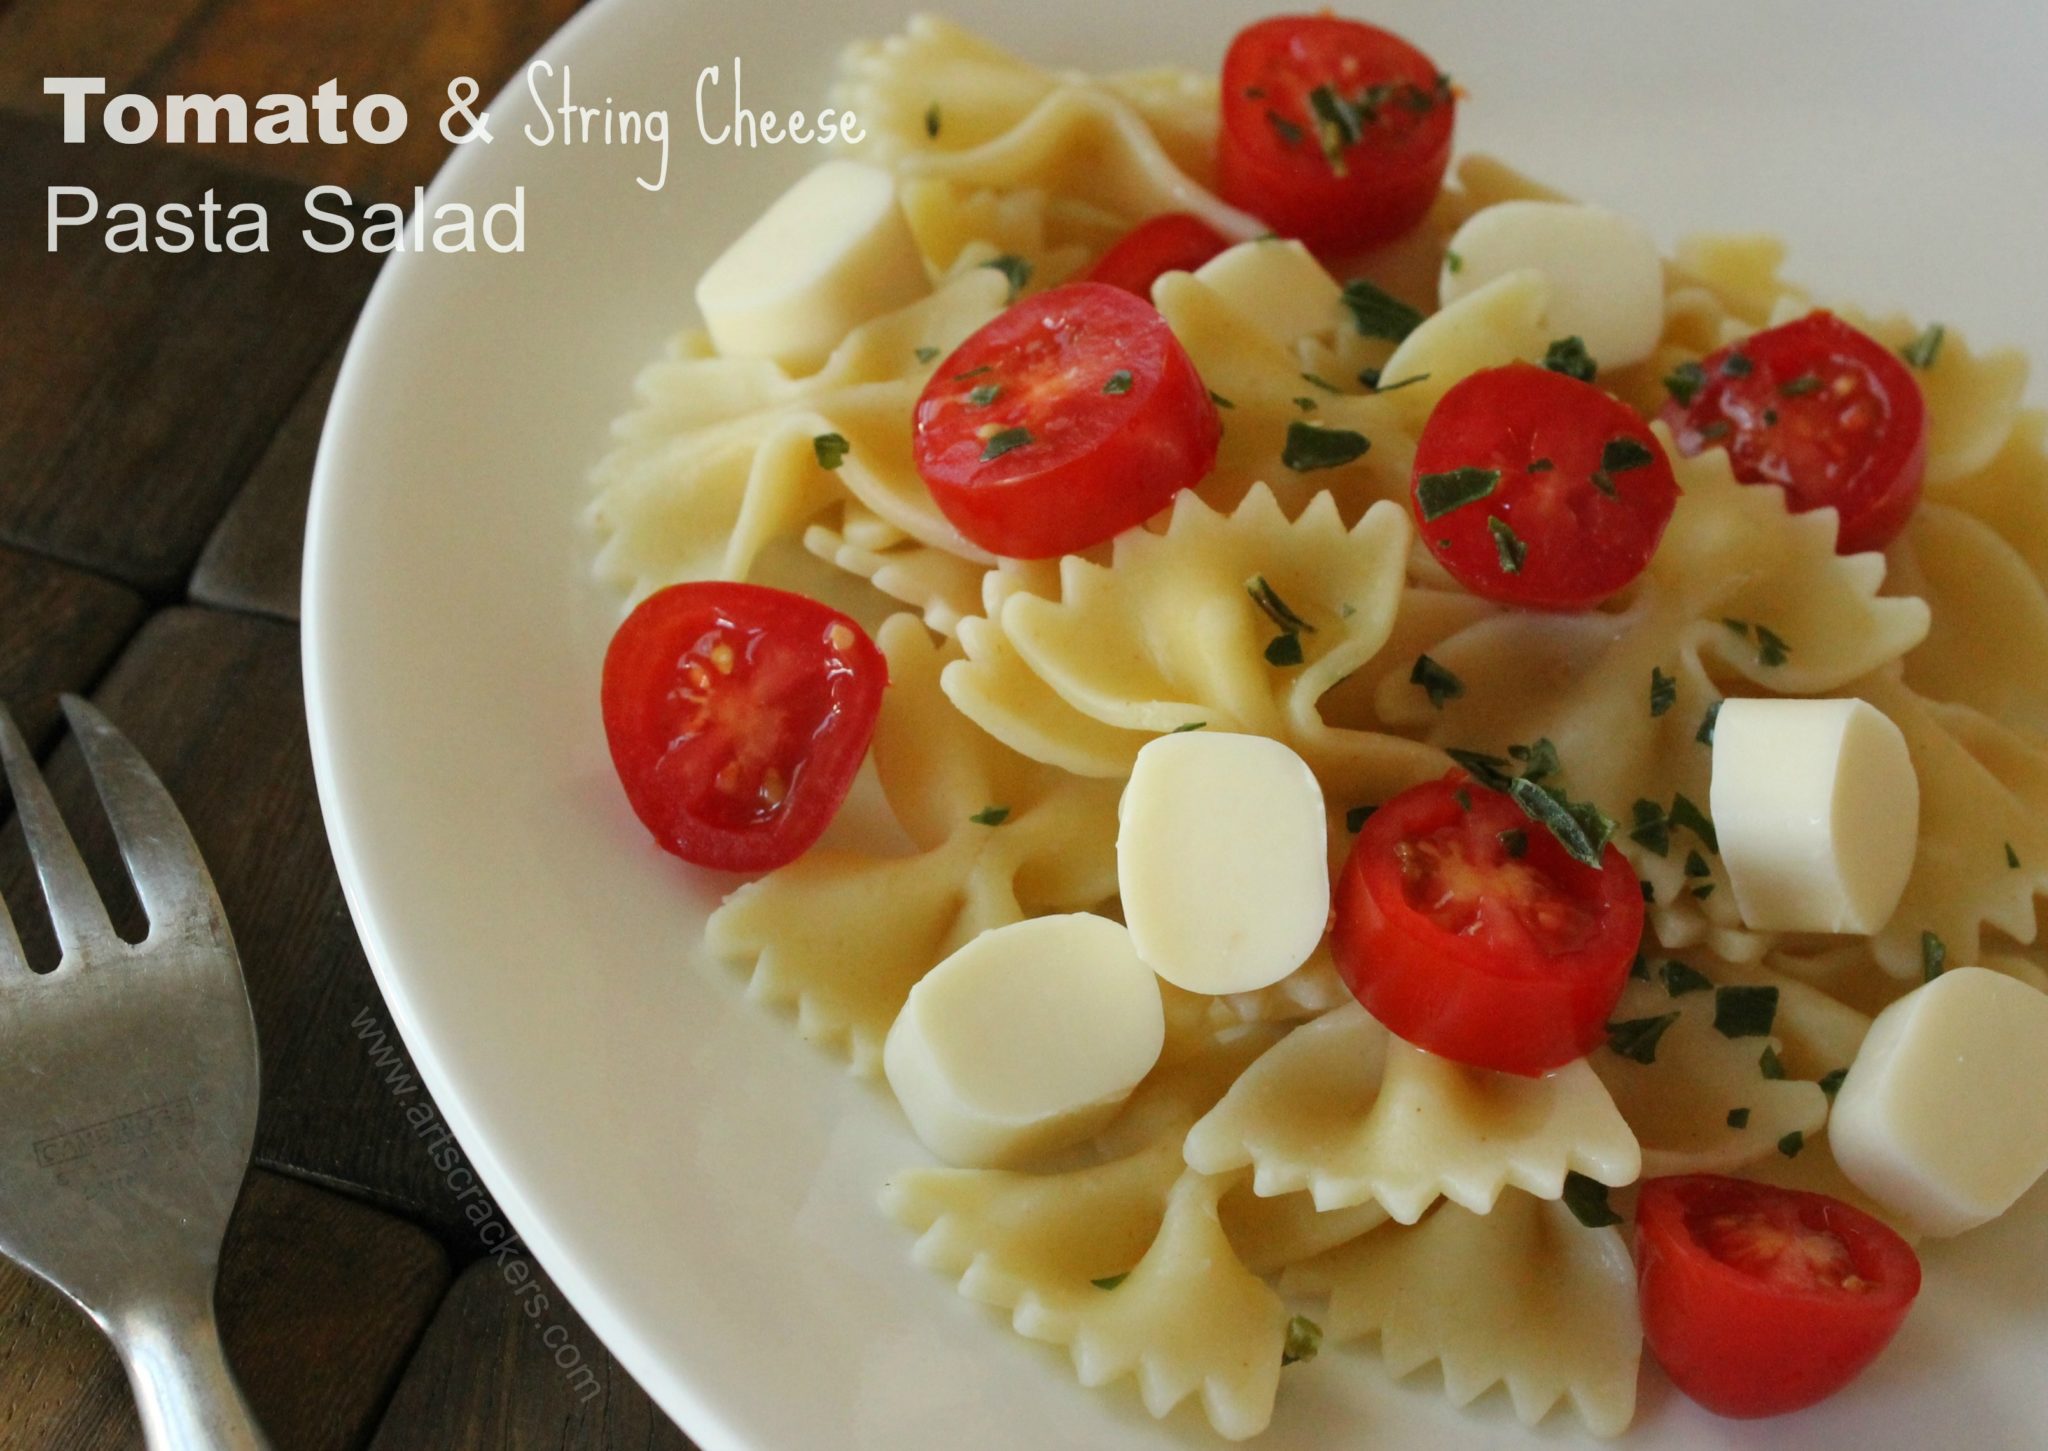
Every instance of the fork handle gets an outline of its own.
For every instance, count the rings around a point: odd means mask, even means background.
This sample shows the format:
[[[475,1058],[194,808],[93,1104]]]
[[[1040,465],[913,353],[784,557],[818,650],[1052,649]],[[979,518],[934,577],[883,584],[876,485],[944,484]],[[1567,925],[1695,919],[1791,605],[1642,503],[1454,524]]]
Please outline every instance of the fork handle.
[[[125,1317],[111,1331],[134,1393],[149,1451],[270,1451],[267,1443],[227,1363],[209,1297],[208,1303],[196,1308],[159,1305]]]

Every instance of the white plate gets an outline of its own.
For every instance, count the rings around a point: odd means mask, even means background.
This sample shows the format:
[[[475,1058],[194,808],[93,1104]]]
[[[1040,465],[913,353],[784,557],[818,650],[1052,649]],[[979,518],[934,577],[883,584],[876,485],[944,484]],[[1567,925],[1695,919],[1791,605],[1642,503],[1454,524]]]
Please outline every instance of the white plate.
[[[904,14],[884,0],[753,5],[610,0],[583,13],[544,52],[574,70],[578,102],[672,108],[681,127],[666,191],[642,192],[643,151],[527,145],[523,88],[493,106],[496,144],[459,150],[429,199],[492,203],[526,186],[529,236],[522,257],[400,256],[384,271],[347,357],[322,445],[306,559],[306,685],[320,789],[343,883],[388,1003],[429,1085],[499,1202],[596,1332],[707,1451],[1142,1448],[1211,1440],[1187,1412],[1157,1427],[1129,1393],[1080,1390],[1056,1353],[1031,1345],[908,1259],[909,1240],[873,1207],[884,1174],[921,1157],[890,1105],[744,1000],[732,975],[699,962],[698,928],[718,889],[651,849],[616,790],[599,728],[596,674],[616,606],[588,581],[582,481],[636,370],[689,315],[693,277],[769,198],[816,158],[796,148],[741,152],[698,142],[688,113],[698,69],[742,57],[750,106],[815,109],[841,42],[898,28]],[[2048,13],[2032,0],[1963,5],[1774,4],[1390,4],[1377,16],[1423,43],[1470,88],[1461,137],[1670,235],[1691,227],[1769,227],[1794,240],[1794,272],[1830,293],[1913,309],[2048,357],[2048,266],[2038,245],[2048,206]],[[2048,1195],[2011,1219],[1929,1255],[1928,1292],[1898,1343],[1854,1392],[1805,1417],[1745,1426],[1711,1421],[1649,1377],[1634,1443],[1670,1448],[2040,1443],[2039,1365],[2048,1347]],[[1575,1439],[1562,1414],[1532,1438],[1493,1394],[1466,1416],[1445,1406],[1432,1370],[1396,1387],[1364,1356],[1342,1352],[1288,1373],[1269,1448],[1323,1447],[1356,1434],[1380,1446],[1507,1447]],[[1051,63],[1211,65],[1256,7],[1175,4],[1170,26],[1155,7],[973,2],[955,15]]]

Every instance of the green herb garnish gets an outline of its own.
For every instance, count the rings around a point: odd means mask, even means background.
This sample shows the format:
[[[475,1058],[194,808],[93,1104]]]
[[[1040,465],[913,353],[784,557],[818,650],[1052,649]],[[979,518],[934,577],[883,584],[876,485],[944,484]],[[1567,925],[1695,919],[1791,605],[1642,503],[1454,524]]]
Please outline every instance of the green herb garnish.
[[[1308,97],[1309,110],[1315,122],[1319,144],[1333,176],[1343,177],[1349,175],[1343,153],[1362,138],[1365,121],[1358,108],[1342,97],[1328,84],[1312,89]]]
[[[1682,1016],[1678,1011],[1657,1016],[1610,1022],[1606,1025],[1609,1048],[1619,1056],[1646,1065],[1654,1063],[1658,1044],[1663,1034]]]
[[[1377,394],[1381,395],[1402,389],[1429,379],[1431,375],[1426,372],[1413,374],[1394,383],[1382,385],[1379,381],[1379,374],[1377,370],[1361,370],[1360,381],[1365,383],[1365,374],[1370,371],[1373,375],[1373,381],[1367,384]]]
[[[1934,366],[1940,352],[1945,336],[1945,328],[1941,323],[1931,324],[1920,334],[1900,349],[1901,357],[1916,369],[1927,370]]]
[[[1718,854],[1718,835],[1711,820],[1683,792],[1674,795],[1668,818],[1673,828],[1689,830],[1713,852]]]
[[[1650,688],[1649,709],[1652,718],[1662,717],[1675,703],[1677,682],[1675,677],[1665,676],[1659,667],[1653,666]]]
[[[1698,900],[1705,900],[1712,895],[1715,889],[1715,883],[1708,882],[1691,888],[1691,894]]]
[[[1609,497],[1616,497],[1616,491],[1612,476],[1646,466],[1654,461],[1655,456],[1651,449],[1636,439],[1624,436],[1611,439],[1603,448],[1600,466],[1592,476],[1593,485]]]
[[[1256,575],[1246,581],[1245,588],[1252,601],[1280,628],[1290,633],[1305,632],[1313,633],[1315,628],[1288,605],[1272,588],[1263,575]]]
[[[1317,1323],[1301,1315],[1294,1315],[1288,1323],[1283,1349],[1283,1366],[1311,1360],[1320,1352],[1324,1332]]]
[[[851,449],[847,438],[835,432],[831,432],[814,436],[813,441],[814,456],[821,467],[829,471],[838,469]]]
[[[1692,992],[1709,990],[1715,986],[1709,977],[1681,961],[1672,958],[1664,964],[1662,975],[1663,982],[1668,994],[1675,998]]]
[[[1931,931],[1923,931],[1920,938],[1923,980],[1930,983],[1943,972],[1946,961],[1946,947],[1941,938]]]
[[[1683,869],[1686,876],[1690,878],[1703,878],[1711,876],[1711,867],[1696,849],[1688,852]]]
[[[1760,623],[1756,627],[1759,663],[1768,668],[1782,666],[1790,655],[1789,647],[1783,639]]]
[[[994,402],[1002,392],[1001,384],[983,384],[969,391],[965,400],[971,406],[986,406]]]
[[[941,352],[937,347],[921,346],[914,349],[914,355],[917,362],[921,364],[927,364],[935,360]]]
[[[1576,334],[1550,342],[1541,365],[1546,369],[1583,382],[1592,382],[1596,375],[1598,365],[1588,352],[1582,339]]]
[[[1726,1122],[1729,1127],[1740,1130],[1746,1128],[1749,1122],[1751,1111],[1748,1107],[1739,1107],[1730,1110],[1726,1117]]]
[[[981,265],[1001,272],[1009,281],[1009,300],[1014,302],[1028,284],[1033,272],[1033,265],[1025,258],[1015,254],[1003,254]]]
[[[1524,471],[1529,474],[1537,474],[1552,471],[1555,467],[1554,460],[1544,457],[1533,460]]]
[[[1717,442],[1731,435],[1733,431],[1733,424],[1725,419],[1714,419],[1700,430],[1700,439],[1704,442]]]
[[[1664,386],[1672,398],[1682,407],[1690,405],[1706,381],[1704,371],[1699,363],[1689,361],[1677,365],[1663,380]]]
[[[1353,806],[1347,810],[1345,818],[1346,828],[1350,834],[1357,834],[1366,822],[1377,809],[1374,805]]]
[[[2004,848],[2006,862],[2009,869],[2019,869],[2020,861],[2011,843],[2006,841]]]
[[[941,109],[939,103],[934,101],[927,108],[924,118],[924,127],[928,138],[936,139],[940,133],[941,125]]]
[[[1033,439],[1028,429],[1023,427],[1013,427],[996,432],[987,438],[980,460],[985,462],[993,460],[1031,443]]]
[[[1305,137],[1304,129],[1275,110],[1268,107],[1266,114],[1267,120],[1284,145],[1290,148],[1298,145]]]
[[[1767,1046],[1760,1055],[1759,1066],[1763,1077],[1768,1080],[1785,1080],[1786,1073],[1781,1060],[1775,1048]]]
[[[1721,362],[1719,370],[1724,377],[1745,377],[1753,372],[1753,362],[1748,356],[1739,352],[1732,352]]]
[[[1694,738],[1697,743],[1710,747],[1713,745],[1718,716],[1722,702],[1717,700],[1707,708]]]
[[[1808,372],[1780,385],[1779,392],[1784,397],[1802,397],[1818,391],[1822,385],[1822,381],[1816,374]]]
[[[1735,985],[1716,988],[1714,1028],[1730,1039],[1768,1035],[1774,1022],[1780,992],[1776,986]]]
[[[1562,1202],[1582,1225],[1589,1228],[1601,1228],[1621,1224],[1623,1218],[1611,1208],[1608,1199],[1608,1187],[1585,1175],[1572,1170],[1565,1178],[1562,1194]]]
[[[1786,1134],[1778,1140],[1777,1149],[1784,1156],[1788,1158],[1796,1157],[1804,1147],[1804,1133],[1796,1130]]]
[[[1298,409],[1304,412],[1312,412],[1318,407],[1315,400],[1301,395],[1291,400]]]
[[[1573,802],[1559,792],[1524,777],[1512,782],[1508,792],[1531,818],[1551,831],[1570,856],[1586,865],[1599,868],[1604,847],[1617,825],[1590,802]]]
[[[1105,1291],[1111,1291],[1116,1289],[1129,1278],[1129,1271],[1123,1273],[1099,1279],[1091,1280],[1091,1284],[1097,1289]]]
[[[1506,855],[1512,859],[1519,859],[1525,856],[1528,848],[1528,836],[1526,831],[1520,828],[1509,828],[1498,833],[1497,837]]]
[[[1305,657],[1299,635],[1292,633],[1283,633],[1270,641],[1263,652],[1265,660],[1270,664],[1280,667],[1293,667],[1303,664]]]
[[[1303,473],[1337,467],[1354,462],[1371,448],[1370,439],[1355,431],[1321,427],[1298,420],[1289,423],[1281,462],[1292,471]]]
[[[1496,515],[1488,518],[1488,528],[1494,540],[1499,566],[1504,574],[1518,574],[1526,558],[1528,549],[1527,544],[1519,538],[1505,521]]]
[[[1454,674],[1436,662],[1424,653],[1417,657],[1409,678],[1411,684],[1419,685],[1425,690],[1432,706],[1440,709],[1449,701],[1462,697],[1465,691],[1464,683]]]
[[[1663,808],[1657,802],[1639,798],[1632,806],[1633,821],[1629,838],[1660,857],[1668,854],[1670,843],[1669,822]]]
[[[1119,370],[1111,374],[1101,391],[1105,394],[1114,395],[1126,394],[1131,391],[1134,381],[1133,374],[1128,370]]]
[[[1420,312],[1364,279],[1356,279],[1346,284],[1340,299],[1351,314],[1358,332],[1364,336],[1400,343],[1424,320]]]
[[[1416,497],[1425,522],[1432,522],[1464,506],[1489,496],[1496,490],[1502,475],[1500,470],[1466,467],[1450,471],[1421,475],[1416,482]]]
[[[972,823],[984,826],[993,827],[999,826],[1007,820],[1011,813],[1009,807],[991,805],[974,814],[969,818]]]
[[[1194,721],[1175,727],[1171,733],[1184,733],[1206,728],[1206,721]]]
[[[1235,403],[1211,389],[1208,395],[1213,405],[1221,409],[1235,409]]]
[[[1445,256],[1445,266],[1447,271],[1454,275],[1461,272],[1464,264],[1461,255],[1454,250],[1447,249]]]
[[[1841,1067],[1831,1071],[1818,1080],[1818,1084],[1831,1102],[1835,1099],[1848,1074],[1848,1067]]]

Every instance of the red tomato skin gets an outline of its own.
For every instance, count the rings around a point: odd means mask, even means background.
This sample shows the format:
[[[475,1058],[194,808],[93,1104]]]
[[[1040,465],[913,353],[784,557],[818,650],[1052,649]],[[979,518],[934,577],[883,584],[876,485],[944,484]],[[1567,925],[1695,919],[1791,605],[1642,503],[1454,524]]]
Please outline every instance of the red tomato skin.
[[[1318,144],[1304,104],[1289,98],[1246,95],[1251,91],[1269,92],[1275,66],[1306,69],[1316,83],[1335,79],[1335,65],[1347,54],[1368,62],[1358,81],[1406,82],[1436,92],[1439,72],[1433,60],[1403,39],[1376,27],[1325,15],[1271,17],[1241,31],[1227,52],[1222,73],[1222,120],[1218,151],[1218,189],[1225,199],[1328,256],[1382,245],[1415,227],[1439,193],[1452,150],[1456,98],[1446,94],[1390,148],[1363,142],[1346,150],[1346,176],[1336,176]],[[1268,113],[1276,100],[1288,100],[1286,119],[1305,128],[1306,140],[1291,149],[1283,143]]]
[[[968,540],[993,553],[1010,558],[1048,558],[1083,551],[1145,521],[1202,478],[1214,464],[1223,426],[1196,368],[1155,308],[1121,289],[1094,282],[1071,283],[1015,304],[961,344],[937,369],[917,403],[914,446],[917,468],[942,513]],[[984,461],[982,444],[960,416],[959,394],[983,378],[1002,383],[1026,340],[1065,329],[1082,334],[1096,362],[1084,377],[1054,376],[1049,385],[1079,422],[1062,445],[1034,426],[1035,444]],[[1029,383],[984,412],[997,423],[1033,401]],[[1116,369],[1133,374],[1128,392],[1107,395],[1102,386]],[[1020,415],[1030,424],[1042,425],[1045,409]]]
[[[1124,236],[1097,260],[1082,280],[1113,286],[1149,300],[1154,282],[1168,271],[1193,271],[1233,245],[1230,240],[1196,216],[1186,213],[1168,213],[1151,218]]]
[[[1891,1342],[1920,1288],[1922,1268],[1909,1244],[1882,1222],[1832,1197],[1701,1173],[1654,1179],[1644,1185],[1638,1202],[1636,1254],[1643,1325],[1647,1343],[1674,1383],[1697,1403],[1721,1416],[1747,1419],[1783,1414],[1817,1404],[1851,1382]],[[1838,1236],[1860,1272],[1876,1286],[1867,1293],[1774,1286],[1723,1263],[1701,1246],[1687,1223],[1689,1216],[1760,1205],[1796,1213],[1803,1222]]]
[[[1638,879],[1618,849],[1607,847],[1598,872],[1570,858],[1547,831],[1530,820],[1509,798],[1455,774],[1402,792],[1371,815],[1359,833],[1338,881],[1332,944],[1336,965],[1354,997],[1394,1034],[1435,1054],[1480,1068],[1534,1077],[1583,1057],[1601,1043],[1641,937],[1645,909]],[[1527,834],[1526,863],[1564,885],[1598,921],[1597,936],[1581,947],[1545,959],[1525,938],[1520,953],[1491,949],[1481,934],[1451,934],[1413,906],[1404,890],[1395,854],[1396,845],[1459,819],[1461,790],[1473,801],[1471,810],[1483,834],[1515,828]]]
[[[1433,410],[1418,441],[1410,504],[1419,529],[1447,570],[1471,592],[1503,604],[1554,611],[1587,610],[1629,584],[1646,568],[1676,507],[1679,489],[1662,445],[1635,411],[1593,385],[1521,361],[1471,374],[1448,390]],[[1429,520],[1422,505],[1421,482],[1425,476],[1470,467],[1500,469],[1503,476],[1493,495]],[[1607,443],[1630,439],[1651,454],[1649,463],[1610,476],[1617,497],[1603,495],[1592,482]],[[1500,517],[1528,548],[1519,572],[1507,572],[1487,520]],[[1553,467],[1532,473],[1528,466],[1543,459]]]
[[[793,862],[815,843],[842,804],[872,739],[888,677],[886,660],[857,622],[805,596],[761,586],[721,580],[675,585],[649,596],[622,622],[607,651],[602,678],[602,712],[613,762],[634,812],[664,849],[696,866],[734,872],[763,872]],[[751,680],[768,679],[803,691],[817,719],[743,715],[739,723],[755,741],[768,730],[770,746],[785,746],[787,794],[756,820],[719,820],[705,808],[703,793],[722,733],[714,729],[688,734],[691,711],[681,692],[692,661],[712,636],[731,643],[738,661],[725,689],[743,692]],[[753,698],[733,696],[736,712],[745,712]]]
[[[1729,345],[1701,360],[1707,381],[1687,406],[1668,399],[1661,412],[1680,453],[1689,457],[1716,445],[1726,447],[1735,476],[1743,482],[1780,485],[1794,513],[1832,506],[1840,513],[1837,552],[1844,555],[1883,549],[1903,531],[1921,496],[1926,465],[1927,427],[1924,397],[1908,366],[1889,349],[1826,311],[1818,311]],[[1815,456],[1823,450],[1803,446],[1804,421],[1826,407],[1827,389],[1800,396],[1783,395],[1782,387],[1809,374],[1831,378],[1846,373],[1866,389],[1875,409],[1875,436],[1864,449],[1842,442],[1849,455],[1836,461]],[[1723,371],[1730,356],[1748,358],[1752,371],[1736,377]],[[1704,431],[1719,424],[1731,428],[1723,439],[1709,438]],[[1764,423],[1766,409],[1780,417],[1775,426]],[[1814,426],[1828,428],[1824,414]]]

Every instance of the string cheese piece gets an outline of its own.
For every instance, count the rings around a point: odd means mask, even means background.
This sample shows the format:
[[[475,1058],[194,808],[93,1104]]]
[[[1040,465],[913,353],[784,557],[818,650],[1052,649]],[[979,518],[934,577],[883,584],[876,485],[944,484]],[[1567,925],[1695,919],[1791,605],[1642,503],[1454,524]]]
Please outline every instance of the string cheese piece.
[[[1341,288],[1301,242],[1266,238],[1233,246],[1197,269],[1192,275],[1277,341],[1287,347],[1304,335],[1329,331],[1336,321]]]
[[[1158,980],[1137,955],[1124,927],[1090,913],[1040,917],[983,932],[936,966],[912,990],[884,1043],[885,1076],[922,1142],[942,1159],[966,1167],[1009,1167],[1082,1141],[1102,1130],[1157,1062],[1164,1045],[1164,1013]]]
[[[1648,359],[1658,343],[1664,324],[1662,264],[1655,240],[1637,221],[1600,208],[1567,202],[1510,200],[1482,209],[1467,220],[1452,238],[1439,284],[1439,299],[1445,307],[1497,278],[1525,268],[1540,271],[1549,285],[1549,322],[1557,337],[1577,335],[1602,370],[1622,367]]]
[[[696,301],[716,348],[727,356],[770,358],[791,372],[814,371],[855,326],[923,298],[932,290],[914,237],[897,201],[894,178],[886,171],[844,159],[820,164],[782,196],[706,270],[696,287]]]
[[[1120,896],[1132,940],[1140,957],[1168,982],[1188,991],[1216,995],[1254,991],[1280,981],[1310,957],[1324,934],[1329,912],[1326,815],[1321,789],[1306,763],[1286,745],[1266,737],[1197,730],[1157,737],[1140,749],[1120,804],[1117,855]]]
[[[1917,844],[1919,789],[1902,733],[1881,711],[1857,699],[1730,699],[1721,704],[1714,730],[1710,810],[1737,906],[1745,924],[1754,930],[1871,934],[1883,927],[1897,905],[1912,869]]]
[[[1955,1235],[2002,1215],[2048,1168],[2048,1108],[2039,1087],[2048,1077],[2048,995],[2014,979],[1977,966],[1949,970],[1894,1003],[1876,1017],[1837,1096],[1827,1133],[1837,1165],[1857,1187],[1928,1235]]]

